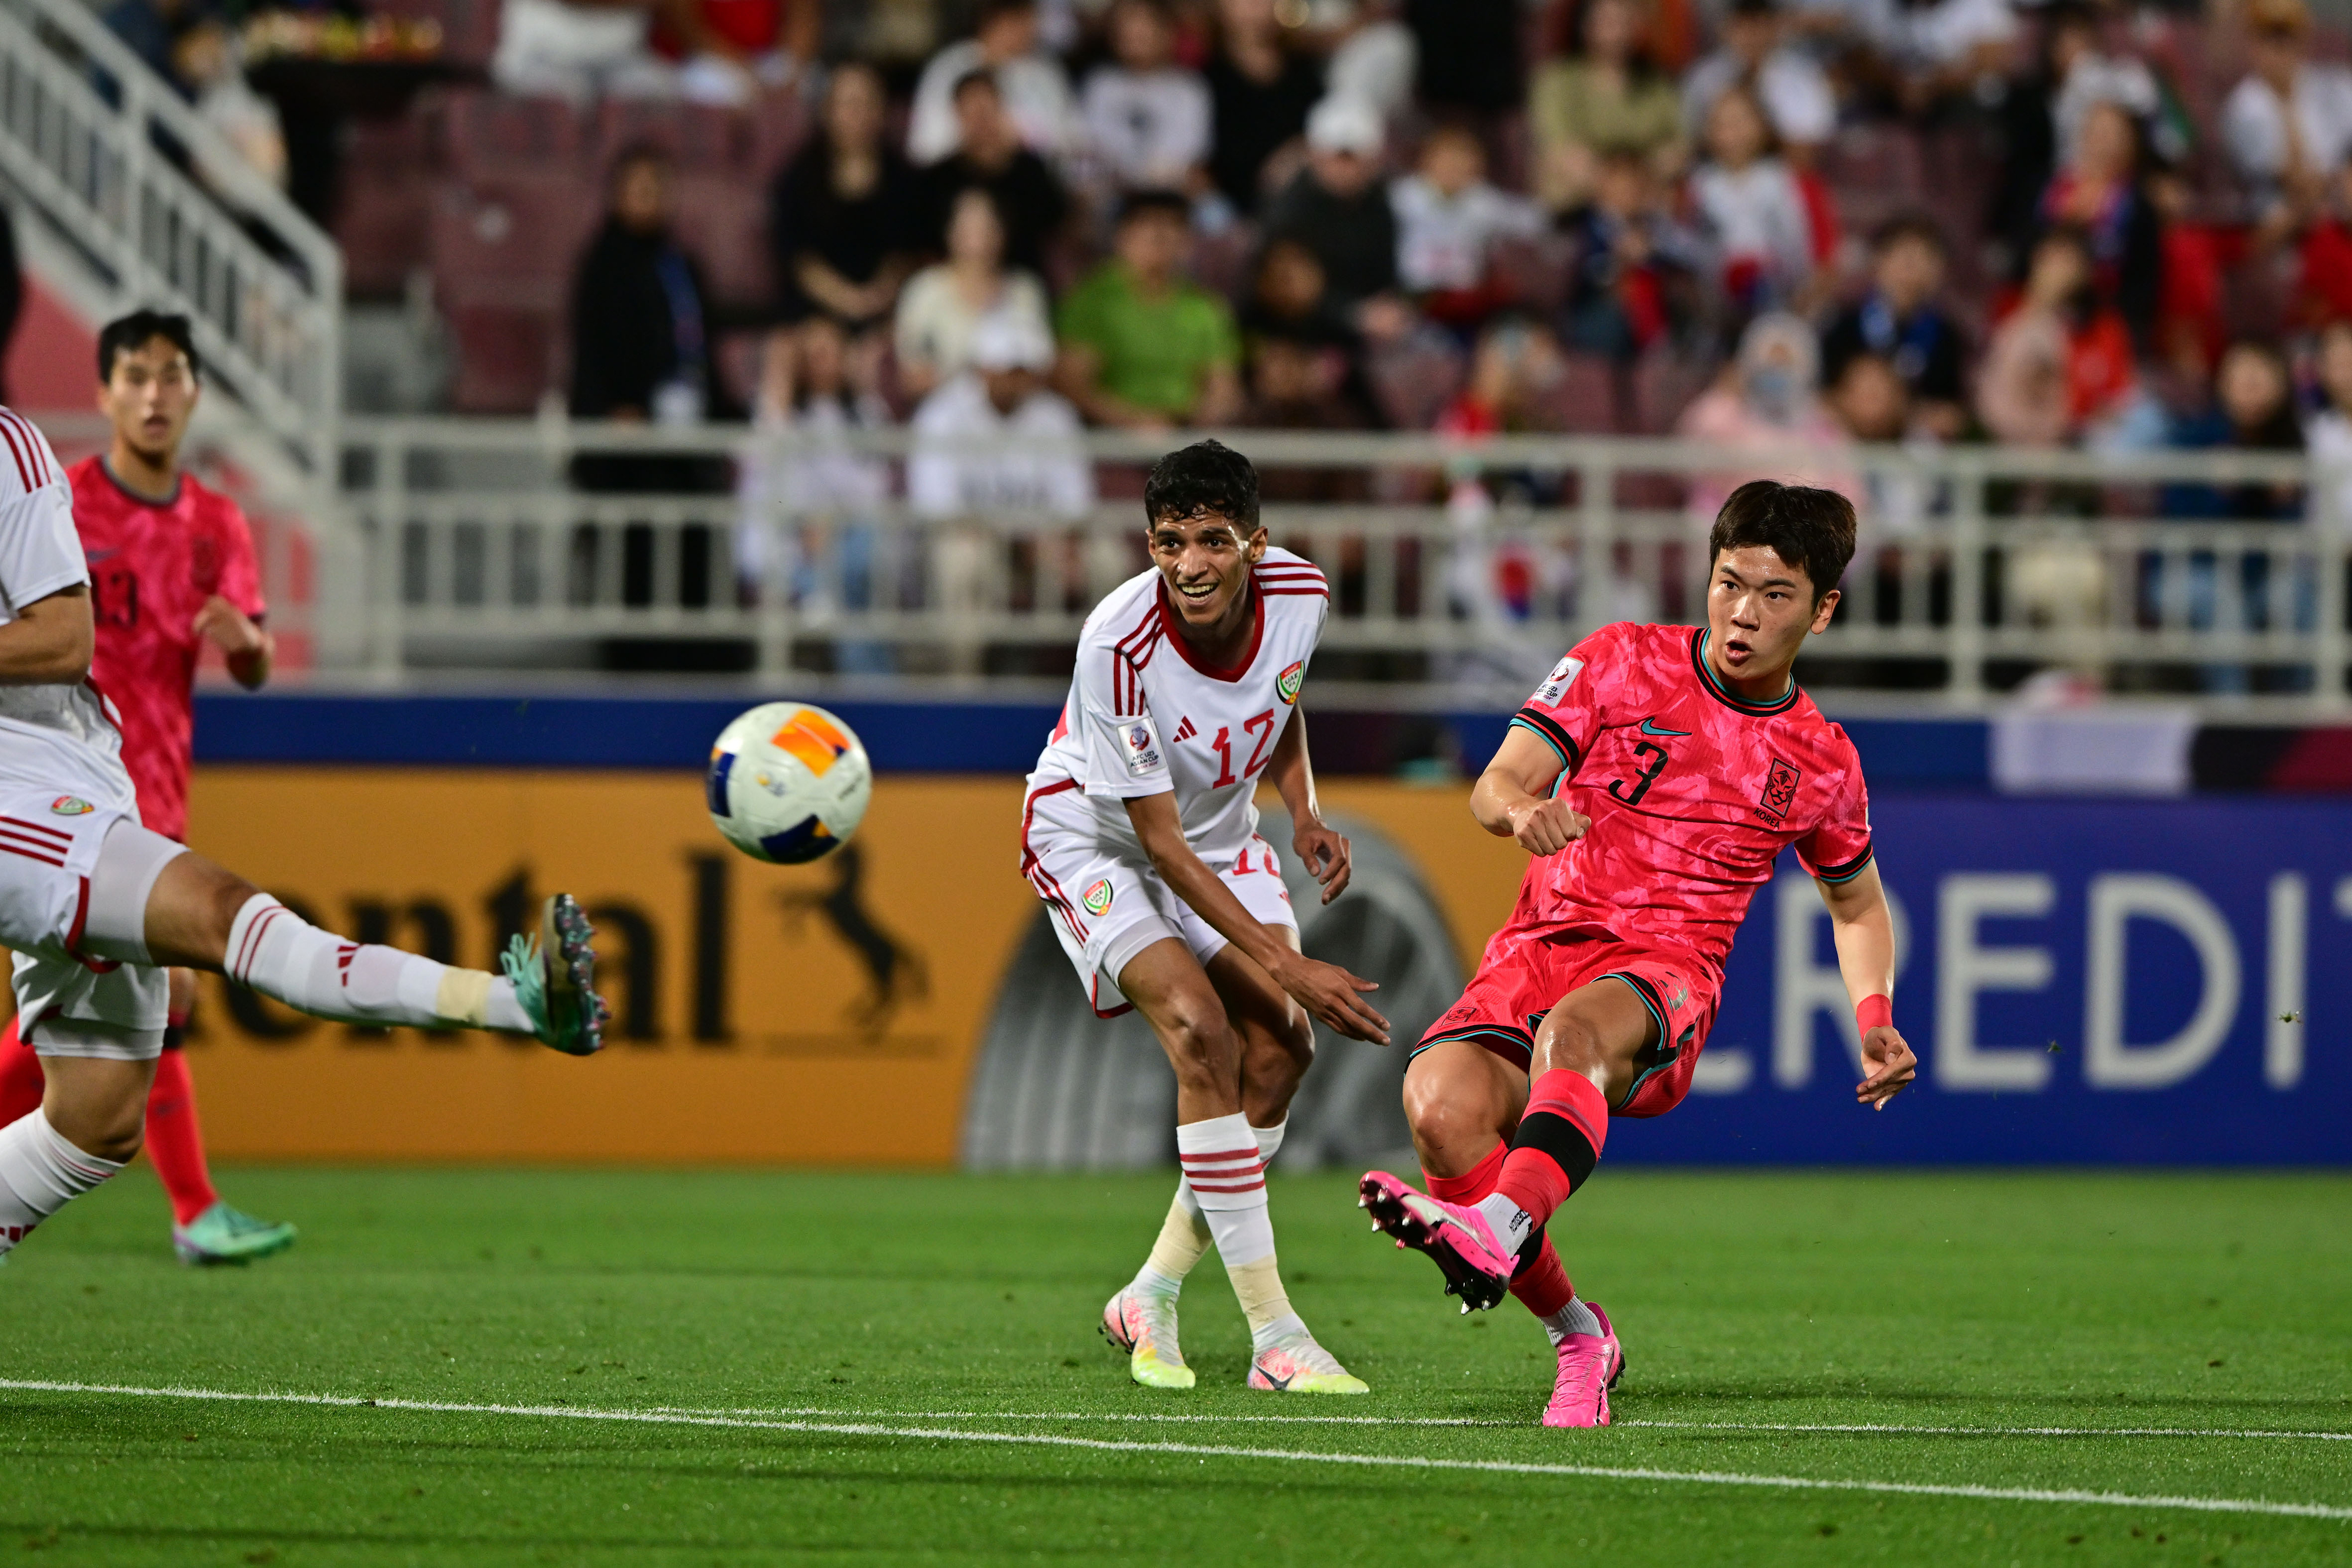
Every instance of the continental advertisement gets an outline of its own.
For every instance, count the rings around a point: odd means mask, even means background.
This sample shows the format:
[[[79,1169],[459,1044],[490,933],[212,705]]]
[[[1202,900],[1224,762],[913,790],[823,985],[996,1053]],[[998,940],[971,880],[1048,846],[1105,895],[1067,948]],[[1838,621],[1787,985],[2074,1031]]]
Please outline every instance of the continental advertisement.
[[[844,852],[804,868],[755,864],[716,837],[694,772],[206,765],[198,771],[193,812],[196,844],[337,931],[480,966],[547,890],[570,889],[593,912],[614,1020],[606,1051],[583,1061],[498,1036],[367,1030],[313,1021],[208,979],[191,1045],[215,1149],[245,1158],[1086,1167],[1166,1161],[1172,1150],[1168,1073],[1139,1019],[1095,1020],[1017,871],[1021,784],[1012,778],[883,776],[864,826]],[[1612,1134],[1612,1162],[2352,1164],[2352,813],[2328,801],[2218,798],[2160,801],[2032,800],[1980,795],[1889,795],[1873,802],[1876,850],[1902,937],[1895,1019],[1923,1060],[1919,1083],[1883,1116],[1857,1112],[1853,1022],[1821,900],[1791,860],[1755,898],[1727,967],[1722,1009],[1684,1106]],[[1488,933],[1508,915],[1525,856],[1469,821],[1463,786],[1327,780],[1325,804],[1357,838],[1363,885],[1326,911],[1293,879],[1308,949],[1377,978],[1402,1040],[1391,1051],[1328,1040],[1293,1117],[1300,1159],[1385,1156],[1405,1139],[1395,1095],[1408,1041],[1453,998]]]
[[[208,976],[190,1042],[214,1151],[231,1158],[950,1165],[954,1158],[978,1047],[994,1009],[1021,1003],[1005,993],[1012,961],[1040,907],[1017,869],[1022,786],[1016,779],[884,777],[857,837],[827,860],[801,868],[759,864],[728,847],[711,829],[697,773],[204,766],[191,799],[194,844],[332,930],[480,967],[548,891],[573,892],[599,929],[600,977],[615,1013],[604,1053],[582,1061],[502,1036],[359,1029],[312,1020]],[[1459,791],[1341,782],[1325,791],[1331,807],[1376,819],[1429,874],[1465,953],[1507,912],[1518,867],[1512,846],[1482,839],[1465,815]]]

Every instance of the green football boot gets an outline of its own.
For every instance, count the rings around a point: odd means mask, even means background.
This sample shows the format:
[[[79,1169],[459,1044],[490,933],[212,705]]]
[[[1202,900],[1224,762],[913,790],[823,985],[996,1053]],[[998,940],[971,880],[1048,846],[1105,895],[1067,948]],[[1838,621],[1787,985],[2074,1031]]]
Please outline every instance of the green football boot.
[[[551,1049],[581,1057],[596,1053],[603,1047],[602,1029],[610,1010],[593,989],[593,927],[574,899],[568,894],[555,894],[544,900],[536,936],[514,935],[500,963],[538,1039]]]
[[[298,1229],[290,1223],[264,1221],[217,1200],[187,1224],[173,1226],[173,1248],[182,1262],[191,1266],[242,1264],[282,1251],[293,1244]]]

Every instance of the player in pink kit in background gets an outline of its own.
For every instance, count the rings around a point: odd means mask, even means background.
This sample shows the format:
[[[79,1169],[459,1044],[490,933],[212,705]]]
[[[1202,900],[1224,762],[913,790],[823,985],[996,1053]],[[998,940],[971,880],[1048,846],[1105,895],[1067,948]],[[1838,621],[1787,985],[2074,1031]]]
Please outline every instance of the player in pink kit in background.
[[[233,678],[250,690],[269,679],[273,650],[250,531],[239,507],[180,467],[180,446],[199,396],[200,369],[186,319],[142,310],[110,323],[100,335],[100,408],[113,424],[109,450],[68,469],[75,525],[88,565],[96,635],[90,678],[121,716],[123,763],[135,785],[143,826],[185,842],[193,727],[192,686],[206,643],[221,648]],[[172,969],[167,1040],[148,1100],[145,1149],[173,1205],[174,1249],[190,1263],[244,1261],[284,1249],[296,1237],[292,1225],[260,1221],[223,1202],[211,1183],[189,1071],[180,1043],[195,997],[193,971]],[[0,1125],[39,1105],[45,1083],[37,1055],[21,1042],[16,1019],[0,1030]]]
[[[1462,999],[1424,1035],[1408,1066],[1403,1098],[1430,1191],[1426,1196],[1383,1171],[1366,1175],[1360,1197],[1380,1228],[1433,1258],[1468,1311],[1514,1292],[1545,1324],[1559,1363],[1545,1426],[1605,1426],[1624,1357],[1606,1314],[1576,1295],[1544,1224],[1595,1168],[1613,1116],[1654,1117],[1681,1102],[1716,1015],[1725,961],[1754,892],[1770,881],[1780,852],[1792,846],[1826,901],[1867,1068],[1857,1098],[1879,1110],[1916,1075],[1916,1058],[1892,1024],[1894,929],[1872,852],[1866,792],[1855,748],[1796,685],[1791,668],[1805,637],[1828,628],[1856,536],[1852,504],[1834,492],[1757,480],[1731,494],[1713,527],[1706,626],[1609,625],[1580,643],[1533,694],[1472,793],[1472,813],[1488,832],[1513,838],[1532,855],[1510,923],[1494,936]]]

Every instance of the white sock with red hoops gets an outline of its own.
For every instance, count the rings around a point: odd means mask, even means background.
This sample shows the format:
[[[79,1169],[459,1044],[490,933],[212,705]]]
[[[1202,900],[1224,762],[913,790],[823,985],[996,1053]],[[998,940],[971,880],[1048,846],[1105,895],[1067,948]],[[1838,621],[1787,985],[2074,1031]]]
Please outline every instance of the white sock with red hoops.
[[[1235,1113],[1177,1126],[1178,1153],[1186,1181],[1206,1218],[1230,1280],[1251,1326],[1255,1349],[1263,1350],[1287,1333],[1304,1331],[1304,1324],[1290,1308],[1278,1274],[1264,1174],[1264,1160],[1244,1114]]]
[[[1212,1230],[1188,1180],[1180,1175],[1179,1186],[1150,1257],[1129,1287],[1131,1291],[1173,1297],[1179,1294],[1184,1280],[1212,1242]],[[1271,1126],[1252,1128],[1262,1165],[1269,1165],[1281,1146],[1286,1128],[1286,1119]]]
[[[37,1108],[0,1130],[0,1258],[4,1256],[39,1223],[73,1198],[96,1187],[121,1168],[121,1165],[86,1154],[55,1131],[42,1109]]]
[[[353,943],[310,925],[272,896],[257,893],[239,911],[232,924],[223,971],[231,978],[297,1009],[322,1019],[367,1026],[472,1027],[530,1033],[533,1026],[516,999],[511,981],[482,971],[456,967],[386,946]]]

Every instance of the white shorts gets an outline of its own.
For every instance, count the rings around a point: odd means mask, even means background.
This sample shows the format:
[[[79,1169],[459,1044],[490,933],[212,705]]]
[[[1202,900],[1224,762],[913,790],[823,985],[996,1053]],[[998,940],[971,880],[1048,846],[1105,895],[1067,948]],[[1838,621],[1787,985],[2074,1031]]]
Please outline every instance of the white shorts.
[[[1055,830],[1041,822],[1030,829],[1026,875],[1053,912],[1053,928],[1084,986],[1097,1018],[1118,1017],[1132,1009],[1118,988],[1117,977],[1136,956],[1158,940],[1181,940],[1203,966],[1229,943],[1165,883],[1150,863],[1112,853],[1088,833]],[[1264,838],[1256,838],[1229,862],[1207,862],[1251,915],[1264,925],[1297,931],[1297,924],[1275,852]]]
[[[0,790],[0,941],[14,953],[13,984],[23,1040],[39,1054],[142,1061],[159,1056],[168,1016],[168,976],[158,967],[92,957],[85,950],[83,937],[89,915],[91,878],[107,835],[121,822],[137,823],[137,813],[67,793]]]

